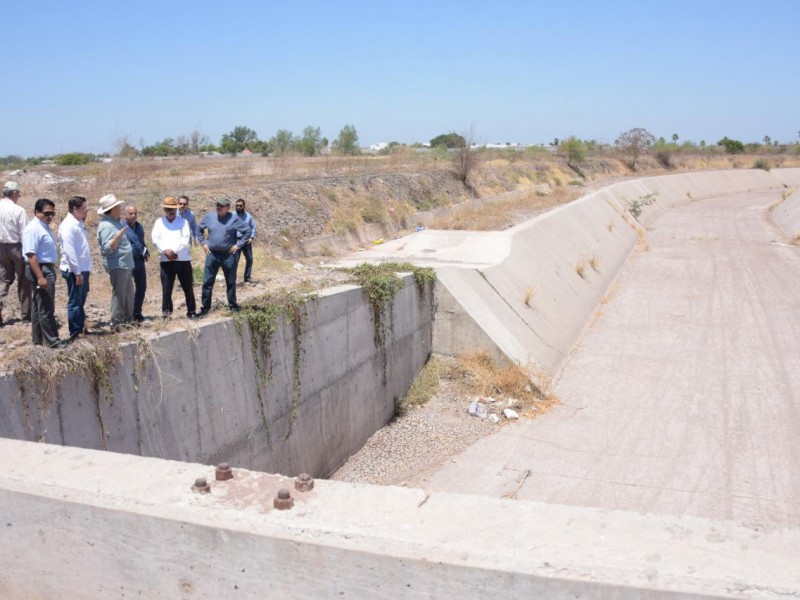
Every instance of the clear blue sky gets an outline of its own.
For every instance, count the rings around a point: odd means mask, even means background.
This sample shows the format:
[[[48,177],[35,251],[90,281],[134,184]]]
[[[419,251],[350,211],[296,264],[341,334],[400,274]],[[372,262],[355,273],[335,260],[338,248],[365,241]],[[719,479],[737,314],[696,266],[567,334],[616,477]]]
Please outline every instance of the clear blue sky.
[[[441,133],[464,130],[472,124],[481,141],[539,143],[570,135],[612,143],[622,130],[642,126],[658,136],[714,142],[724,136],[758,142],[766,135],[783,142],[797,142],[800,128],[800,59],[798,55],[799,0],[684,0],[434,1],[207,1],[69,2],[46,0],[32,3],[7,2],[1,18],[4,32],[4,83],[0,101],[0,154],[36,155],[72,151],[112,151],[115,140],[125,134],[136,146],[200,129],[215,143],[236,125],[246,125],[266,140],[281,128],[299,134],[306,125],[318,126],[331,141],[345,123],[356,126],[362,146],[382,141],[424,142]]]

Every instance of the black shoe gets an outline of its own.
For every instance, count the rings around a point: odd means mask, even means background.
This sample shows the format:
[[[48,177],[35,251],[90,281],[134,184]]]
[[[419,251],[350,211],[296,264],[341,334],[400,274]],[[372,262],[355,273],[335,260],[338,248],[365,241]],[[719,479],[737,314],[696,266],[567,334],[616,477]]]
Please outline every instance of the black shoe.
[[[145,317],[144,319],[143,315],[136,315],[138,316],[134,316],[134,320],[139,323],[141,323],[145,321]]]
[[[252,279],[248,277],[244,278],[244,283],[252,283]]]
[[[63,349],[67,348],[69,344],[68,342],[64,340],[60,340],[60,341],[56,343],[51,346],[52,349]]]
[[[190,312],[188,313],[187,314],[187,318],[195,320],[201,318],[202,315],[195,312]]]
[[[234,313],[238,313],[241,310],[239,306],[238,305],[236,306],[229,306],[229,310]]]
[[[202,308],[199,312],[195,313],[195,314],[197,318],[201,318],[207,315],[210,311],[210,309]]]

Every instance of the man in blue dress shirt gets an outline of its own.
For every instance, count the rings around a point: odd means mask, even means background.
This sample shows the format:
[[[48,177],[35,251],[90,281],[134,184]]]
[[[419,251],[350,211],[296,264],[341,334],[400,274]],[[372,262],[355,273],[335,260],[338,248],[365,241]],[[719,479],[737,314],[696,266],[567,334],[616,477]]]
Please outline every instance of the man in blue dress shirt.
[[[134,320],[140,323],[144,321],[142,309],[147,287],[146,264],[149,257],[149,251],[145,243],[145,233],[142,225],[137,220],[137,208],[133,205],[127,205],[123,214],[124,221],[123,225],[127,224],[128,228],[126,232],[133,249],[134,265],[132,272],[134,284]]]
[[[67,343],[59,339],[58,328],[54,313],[55,299],[56,265],[58,261],[58,250],[50,225],[55,214],[55,203],[48,199],[40,199],[35,202],[34,212],[35,218],[29,222],[23,230],[22,241],[22,250],[25,262],[25,276],[32,283],[33,295],[31,318],[33,343],[59,349],[65,347]]]
[[[202,293],[202,304],[200,316],[207,314],[211,309],[212,291],[217,273],[221,267],[225,279],[228,305],[231,312],[238,312],[239,308],[236,298],[236,264],[237,254],[250,238],[250,230],[246,223],[234,213],[230,212],[230,199],[221,198],[216,201],[216,211],[207,213],[198,225],[198,237],[206,255]]]

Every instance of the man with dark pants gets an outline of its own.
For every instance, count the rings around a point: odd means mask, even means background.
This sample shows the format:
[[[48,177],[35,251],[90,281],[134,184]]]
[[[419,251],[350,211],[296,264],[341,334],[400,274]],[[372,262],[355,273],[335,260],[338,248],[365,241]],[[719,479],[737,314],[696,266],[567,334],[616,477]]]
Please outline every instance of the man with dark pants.
[[[187,318],[197,318],[196,306],[193,288],[193,276],[191,264],[190,247],[192,237],[189,222],[178,214],[179,205],[174,197],[166,197],[162,205],[165,215],[154,224],[151,236],[160,258],[160,275],[162,287],[162,316],[167,319],[173,311],[172,294],[176,275],[185,295]]]
[[[240,309],[236,300],[236,253],[248,242],[250,235],[249,226],[234,213],[230,213],[230,199],[220,198],[216,203],[216,211],[208,213],[197,226],[201,244],[206,254],[202,292],[202,301],[201,316],[209,312],[211,307],[212,291],[217,273],[222,268],[226,283],[227,299],[230,310],[236,312]]]
[[[250,213],[246,212],[245,207],[246,204],[244,199],[240,198],[236,200],[235,207],[237,216],[246,223],[250,231],[250,239],[244,244],[240,243],[241,251],[237,253],[236,261],[237,273],[239,261],[242,255],[244,255],[245,261],[244,282],[247,283],[251,282],[253,259],[253,255],[252,244],[255,238],[257,226]]]
[[[45,345],[52,348],[65,348],[66,342],[59,339],[58,328],[54,313],[55,303],[56,262],[58,258],[58,253],[55,239],[50,228],[50,223],[55,215],[55,205],[50,199],[38,199],[34,209],[35,217],[24,229],[22,243],[22,251],[26,261],[25,274],[33,289],[33,297],[31,318],[32,328],[32,340],[34,345]]]
[[[86,332],[85,326],[86,318],[84,307],[90,288],[89,283],[92,266],[92,260],[88,242],[88,236],[84,223],[88,213],[88,203],[85,197],[79,196],[72,196],[68,202],[68,214],[58,228],[58,237],[61,250],[60,272],[66,282],[68,292],[67,315],[70,337],[72,339]]]
[[[137,208],[133,205],[127,205],[123,213],[123,218],[128,227],[126,231],[133,250],[134,266],[132,272],[134,284],[134,320],[140,323],[144,321],[142,309],[147,287],[146,264],[149,252],[145,244],[145,235],[143,226],[137,220]]]
[[[0,200],[0,328],[3,324],[2,310],[5,298],[11,285],[16,281],[22,319],[29,320],[31,315],[31,299],[32,291],[29,280],[24,276],[25,270],[25,260],[21,249],[22,235],[24,229],[28,222],[25,210],[16,204],[22,195],[19,185],[15,182],[9,181],[3,186],[3,196]]]

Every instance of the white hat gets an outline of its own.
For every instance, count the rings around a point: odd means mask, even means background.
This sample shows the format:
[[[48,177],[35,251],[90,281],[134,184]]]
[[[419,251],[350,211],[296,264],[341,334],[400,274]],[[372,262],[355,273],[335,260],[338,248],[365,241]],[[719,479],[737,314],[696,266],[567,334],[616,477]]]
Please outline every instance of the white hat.
[[[16,182],[12,181],[9,181],[4,184],[3,191],[4,193],[14,191],[21,191],[19,186]]]
[[[112,194],[107,194],[100,199],[99,203],[99,207],[97,210],[97,214],[104,214],[113,208],[123,203],[123,201],[118,199]]]

